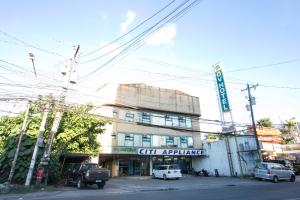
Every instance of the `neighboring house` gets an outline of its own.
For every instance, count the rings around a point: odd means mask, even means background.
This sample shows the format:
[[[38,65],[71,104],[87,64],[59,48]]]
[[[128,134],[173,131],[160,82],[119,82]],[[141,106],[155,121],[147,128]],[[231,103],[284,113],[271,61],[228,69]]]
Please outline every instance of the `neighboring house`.
[[[253,171],[256,164],[256,160],[259,158],[258,155],[255,137],[252,135],[236,135],[224,134],[220,139],[216,141],[214,140],[210,142],[205,142],[203,146],[206,152],[207,156],[200,159],[193,159],[193,166],[196,171],[200,171],[201,169],[205,169],[211,174],[215,175],[216,169],[219,175],[224,176],[243,176],[252,175]]]
[[[178,164],[183,171],[187,171],[192,168],[192,158],[197,159],[204,156],[204,151],[202,150],[199,123],[200,111],[199,98],[189,95],[177,90],[167,89],[150,86],[143,84],[123,84],[115,86],[107,85],[103,86],[98,92],[99,96],[107,102],[92,112],[106,116],[113,121],[107,128],[106,132],[99,136],[100,145],[99,164],[112,170],[112,176],[151,175],[154,167],[161,164]]]

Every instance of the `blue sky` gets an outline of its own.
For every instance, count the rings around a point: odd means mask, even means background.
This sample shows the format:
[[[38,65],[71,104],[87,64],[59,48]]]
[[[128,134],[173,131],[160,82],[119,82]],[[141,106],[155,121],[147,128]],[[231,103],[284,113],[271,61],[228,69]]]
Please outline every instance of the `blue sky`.
[[[258,0],[248,1],[232,0],[228,1],[216,0],[212,1],[204,0],[177,21],[167,25],[159,34],[145,41],[144,45],[129,54],[113,65],[109,65],[96,73],[86,81],[74,87],[74,89],[90,94],[84,99],[89,101],[94,94],[95,89],[108,82],[119,82],[123,83],[142,82],[162,87],[175,88],[200,97],[200,101],[203,117],[213,119],[219,118],[213,79],[213,75],[204,75],[212,72],[211,66],[219,61],[223,61],[227,88],[235,121],[245,123],[249,122],[249,114],[245,108],[246,101],[245,94],[239,91],[245,88],[247,82],[261,84],[253,94],[257,99],[255,110],[256,118],[271,117],[275,123],[293,117],[300,118],[299,109],[300,89],[283,89],[265,86],[291,87],[295,88],[299,87],[300,60],[294,62],[249,70],[233,71],[254,66],[273,64],[284,61],[300,59],[300,36],[300,15],[299,10],[300,2],[296,0],[272,0],[262,1]],[[164,6],[170,1],[121,0],[117,1],[99,1],[93,0],[79,1],[56,0],[48,1],[28,1],[2,0],[0,18],[1,30],[33,45],[67,57],[71,54],[72,45],[81,44],[80,55],[87,53],[116,38],[132,28]],[[36,78],[31,74],[17,74],[0,69],[0,78],[2,83],[8,83],[8,78],[14,83],[29,85],[34,84],[61,84],[59,72],[65,58],[40,51],[34,48],[11,44],[19,42],[0,33],[0,59],[23,66],[29,69],[33,68],[27,55],[31,52],[35,53],[37,71],[55,80]],[[1,96],[13,95],[19,94],[32,96],[38,93],[45,93],[50,92],[45,89],[32,88],[27,91],[16,87],[8,87],[1,84],[0,89]],[[109,49],[114,49],[146,29],[167,14],[166,10],[136,31],[109,47]],[[78,65],[79,78],[85,75],[107,61],[109,57],[85,64]],[[99,56],[109,50],[103,50],[92,55],[80,58],[79,62],[83,62]],[[69,97],[70,101],[76,101],[79,94],[70,93]],[[172,8],[184,1],[175,1]],[[170,63],[163,66],[158,62]]]

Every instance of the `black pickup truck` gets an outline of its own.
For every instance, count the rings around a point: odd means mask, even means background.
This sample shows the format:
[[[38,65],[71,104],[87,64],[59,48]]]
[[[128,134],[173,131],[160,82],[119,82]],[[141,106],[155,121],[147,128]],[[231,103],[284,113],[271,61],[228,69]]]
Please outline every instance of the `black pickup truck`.
[[[64,176],[65,181],[65,185],[76,185],[79,190],[85,186],[94,184],[98,184],[97,185],[99,189],[103,189],[103,188],[105,184],[108,180],[110,176],[110,172],[108,169],[104,168],[99,168],[98,164],[92,163],[87,163],[83,162],[85,163],[70,163],[68,164],[68,168]]]

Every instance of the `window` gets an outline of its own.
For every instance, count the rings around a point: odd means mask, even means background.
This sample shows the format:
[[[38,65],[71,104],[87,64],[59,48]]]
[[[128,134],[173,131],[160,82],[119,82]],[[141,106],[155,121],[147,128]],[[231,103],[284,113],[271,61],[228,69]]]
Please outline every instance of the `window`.
[[[166,147],[166,136],[160,136],[160,147]]]
[[[117,137],[118,145],[119,146],[125,146],[125,134],[123,133],[118,133]]]
[[[183,136],[184,137],[180,137],[180,144],[181,148],[187,148],[188,144],[187,139],[187,137]]]
[[[170,146],[173,147],[174,145],[174,137],[172,136],[166,136],[166,144],[169,148]]]
[[[151,136],[149,135],[143,135],[142,138],[142,146],[145,147],[151,147]]]
[[[186,121],[185,117],[179,117],[179,127],[184,128],[186,127]]]
[[[141,135],[134,135],[134,146],[136,147],[140,147],[141,145]]]
[[[127,121],[134,121],[134,114],[130,113],[126,113],[125,118]]]
[[[172,117],[168,115],[165,117],[165,125],[168,126],[173,126]]]
[[[153,115],[152,116],[152,124],[163,126],[165,125],[165,116],[160,114],[155,114]]]
[[[192,137],[188,137],[188,146],[189,148],[193,148],[193,138]]]
[[[186,117],[186,128],[192,128],[192,122],[190,117]]]
[[[123,146],[133,146],[134,138],[133,134],[126,134],[125,137],[125,145]]]
[[[151,123],[151,114],[149,113],[143,112],[142,115],[142,123]]]
[[[154,135],[153,135],[152,139],[152,143],[153,147],[159,147],[160,145],[159,144],[160,140],[160,136]]]
[[[178,121],[178,117],[176,116],[172,116],[172,122],[174,127],[178,127],[179,125]]]
[[[180,137],[174,137],[174,147],[180,147]]]

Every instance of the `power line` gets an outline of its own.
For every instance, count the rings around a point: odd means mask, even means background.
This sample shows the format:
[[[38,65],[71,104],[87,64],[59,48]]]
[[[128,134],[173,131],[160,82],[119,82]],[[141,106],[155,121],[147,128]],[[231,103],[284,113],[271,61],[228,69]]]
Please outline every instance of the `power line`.
[[[135,45],[142,41],[144,35],[151,34],[155,31],[160,30],[165,24],[175,20],[182,16],[182,15],[186,14],[186,11],[190,9],[199,3],[199,0],[196,0],[181,10],[176,14],[172,17],[157,28],[153,30],[152,29],[154,28],[171,15],[186,4],[187,2],[184,3],[179,6],[174,10],[158,22],[156,24],[149,28],[145,31],[130,41],[134,41],[124,49],[118,54],[91,72],[82,77],[81,80],[86,79],[113,61],[117,58],[124,54],[131,48]]]
[[[44,49],[34,45],[28,43],[4,31],[0,30],[0,34],[1,33],[6,36],[10,38],[23,44],[23,46],[30,47],[43,52],[46,53],[53,55],[54,55],[65,58],[66,57],[58,53]]]
[[[92,51],[81,56],[81,58],[92,54],[118,41],[131,33],[140,27],[148,21],[160,13],[176,1],[174,0],[172,1],[162,8],[149,17],[145,20],[143,21],[139,24],[124,34],[110,42],[102,47],[99,48]]]

